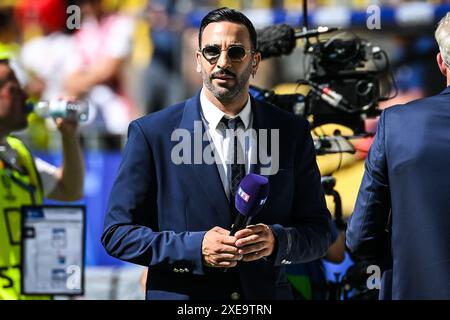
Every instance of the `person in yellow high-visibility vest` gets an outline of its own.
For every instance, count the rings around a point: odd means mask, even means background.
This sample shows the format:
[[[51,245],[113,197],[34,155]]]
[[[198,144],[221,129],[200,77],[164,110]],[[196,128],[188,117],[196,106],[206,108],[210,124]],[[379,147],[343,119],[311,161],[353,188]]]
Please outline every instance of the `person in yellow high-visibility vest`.
[[[62,137],[63,157],[63,166],[57,168],[39,159],[33,157],[22,142],[10,134],[17,130],[24,129],[27,125],[26,96],[7,60],[0,57],[0,249],[0,300],[33,299],[48,299],[48,296],[26,296],[21,294],[20,253],[20,214],[22,205],[37,205],[42,203],[43,197],[61,201],[74,201],[79,199],[83,196],[84,163],[77,133],[77,124],[60,118],[55,120]]]

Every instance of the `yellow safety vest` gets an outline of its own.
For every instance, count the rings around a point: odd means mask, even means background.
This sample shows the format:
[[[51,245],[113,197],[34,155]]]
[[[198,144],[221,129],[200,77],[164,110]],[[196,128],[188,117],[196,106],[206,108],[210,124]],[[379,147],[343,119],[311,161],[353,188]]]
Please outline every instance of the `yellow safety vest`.
[[[49,299],[49,296],[29,296],[21,295],[21,274],[20,270],[21,258],[20,254],[21,232],[21,207],[24,205],[37,205],[42,204],[43,198],[43,188],[31,154],[25,146],[19,139],[9,136],[7,142],[11,148],[18,152],[18,163],[25,169],[26,174],[21,173],[16,170],[10,168],[0,158],[0,300],[35,299]]]

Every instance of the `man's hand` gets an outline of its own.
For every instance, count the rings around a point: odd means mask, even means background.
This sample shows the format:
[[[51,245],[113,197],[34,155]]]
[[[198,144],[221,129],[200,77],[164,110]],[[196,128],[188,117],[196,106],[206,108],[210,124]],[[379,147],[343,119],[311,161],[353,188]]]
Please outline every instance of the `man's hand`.
[[[57,182],[56,186],[52,192],[47,195],[47,197],[53,200],[64,201],[75,201],[79,200],[83,197],[84,181],[84,176],[85,172],[83,155],[77,134],[78,122],[73,121],[57,117],[55,120],[56,125],[62,136],[63,158],[63,165],[59,167],[56,174]]]
[[[250,261],[254,261],[266,256],[270,256],[274,250],[275,242],[275,238],[271,229],[267,225],[263,224],[258,224],[247,226],[246,228],[239,231],[235,234],[237,240],[235,244],[239,249],[238,253],[243,255],[243,261],[247,262]]]
[[[67,138],[70,137],[74,137],[77,131],[78,125],[79,124],[75,121],[69,120],[58,117],[58,118],[55,119],[55,123],[58,129],[61,133],[63,137]]]
[[[209,267],[226,268],[235,267],[237,263],[242,257],[242,255],[238,254],[238,248],[236,248],[235,243],[237,239],[233,236],[229,236],[230,231],[219,227],[214,227],[205,234],[202,244],[202,253],[204,264]]]

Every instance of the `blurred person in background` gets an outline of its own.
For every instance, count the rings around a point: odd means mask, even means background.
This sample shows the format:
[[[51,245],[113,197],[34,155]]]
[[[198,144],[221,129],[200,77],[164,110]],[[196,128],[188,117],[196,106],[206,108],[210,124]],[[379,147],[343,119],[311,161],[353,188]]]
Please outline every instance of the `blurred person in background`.
[[[184,20],[182,15],[177,10],[177,1],[173,0],[150,0],[148,6],[148,17],[150,25],[151,40],[153,45],[153,52],[151,57],[151,61],[146,71],[146,77],[142,89],[146,94],[145,100],[146,112],[149,113],[157,111],[168,105],[172,105],[186,98],[186,95],[181,73],[182,41],[182,33],[184,26]]]
[[[185,89],[187,96],[191,96],[195,95],[199,88],[203,85],[201,77],[198,77],[198,72],[192,67],[192,63],[195,63],[195,54],[198,49],[198,40],[195,38],[198,34],[198,28],[191,26],[187,26],[183,32],[181,41],[182,45],[182,49],[181,66],[183,81]]]
[[[0,56],[0,212],[0,300],[31,299],[48,299],[48,296],[21,296],[20,253],[20,214],[22,205],[38,205],[42,203],[44,197],[60,201],[76,201],[83,197],[84,163],[77,133],[77,124],[58,118],[54,121],[62,136],[63,165],[58,168],[37,158],[34,158],[23,142],[11,134],[16,131],[27,127],[27,119],[26,96],[7,60]]]
[[[25,89],[31,98],[35,99],[50,100],[58,97],[64,95],[64,81],[68,74],[69,70],[69,62],[72,58],[74,49],[72,45],[72,38],[69,31],[66,27],[66,20],[67,16],[66,12],[67,4],[67,0],[46,0],[42,1],[24,0],[18,0],[16,7],[16,16],[19,23],[24,34],[33,33],[32,38],[26,39],[21,51],[20,57],[21,63],[27,72],[28,78]]]
[[[101,0],[72,0],[71,3],[81,8],[81,28],[73,36],[73,51],[70,55],[70,72],[65,81],[65,93],[69,96],[87,99],[90,106],[90,122],[92,130],[110,134],[125,135],[130,120],[134,117],[136,111],[132,102],[124,91],[122,70],[126,65],[131,51],[134,27],[134,22],[132,18],[116,12],[108,12],[103,8]]]
[[[20,42],[21,40],[19,27],[15,21],[14,12],[14,7],[11,5],[4,5],[0,2],[0,50],[1,54],[9,57],[9,62],[11,67],[13,68],[20,83],[23,84],[26,82],[26,76],[24,71],[20,66],[20,62],[18,58],[20,51]]]
[[[73,53],[71,31],[66,26],[66,11],[67,5],[66,0],[45,0],[41,1],[25,0],[18,0],[15,6],[15,16],[20,29],[24,42],[21,49],[19,57],[20,64],[26,76],[24,87],[31,101],[36,102],[40,100],[50,100],[65,96],[64,87],[64,81],[68,74],[69,62]],[[51,119],[45,120],[32,113],[28,119],[29,124],[26,133],[31,147],[36,150],[48,150],[52,137],[57,135],[57,128]]]
[[[434,36],[440,48],[436,58],[439,70],[446,78],[446,87],[440,94],[408,103],[387,108],[381,114],[376,135],[365,163],[365,171],[353,214],[350,218],[346,235],[347,246],[355,256],[378,265],[382,273],[380,299],[450,299],[450,217],[449,213],[450,199],[448,195],[450,188],[449,165],[450,149],[450,12],[439,23]]]

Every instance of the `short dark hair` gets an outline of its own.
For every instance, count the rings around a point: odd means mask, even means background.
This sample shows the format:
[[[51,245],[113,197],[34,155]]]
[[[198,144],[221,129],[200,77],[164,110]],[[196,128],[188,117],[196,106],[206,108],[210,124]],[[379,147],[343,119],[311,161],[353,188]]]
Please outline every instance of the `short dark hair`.
[[[247,29],[250,35],[250,38],[253,50],[257,50],[257,34],[255,29],[251,21],[242,13],[236,10],[225,7],[221,7],[210,12],[202,19],[199,32],[198,41],[199,49],[201,49],[201,43],[203,31],[208,24],[218,22],[226,21],[238,24],[244,25]]]

